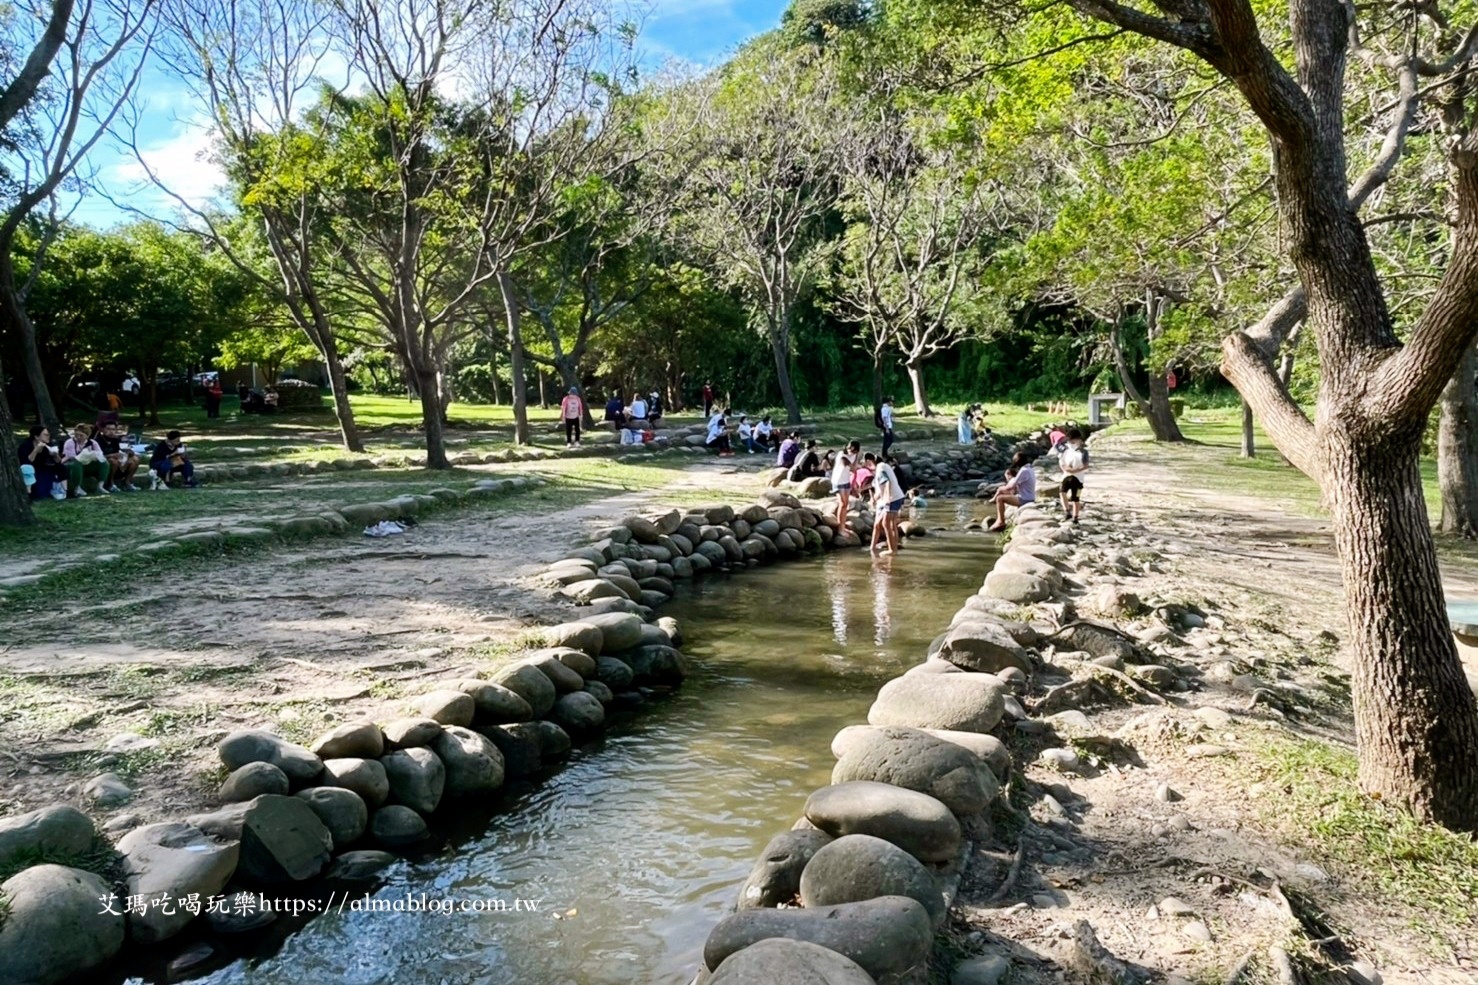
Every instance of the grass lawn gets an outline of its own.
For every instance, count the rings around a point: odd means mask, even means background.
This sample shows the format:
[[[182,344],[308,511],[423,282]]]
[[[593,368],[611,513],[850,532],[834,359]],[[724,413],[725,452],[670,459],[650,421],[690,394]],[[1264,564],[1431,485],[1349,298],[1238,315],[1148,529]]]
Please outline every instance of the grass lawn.
[[[243,525],[350,504],[382,501],[399,495],[425,493],[438,487],[465,488],[471,481],[516,473],[538,474],[565,492],[593,496],[663,485],[689,460],[675,455],[654,456],[651,464],[632,464],[591,458],[533,463],[520,468],[460,469],[436,472],[419,469],[387,469],[214,484],[191,490],[148,491],[74,500],[36,502],[36,523],[26,528],[0,528],[0,552],[60,557],[75,553],[126,553],[128,549],[185,529],[199,529],[213,524]]]

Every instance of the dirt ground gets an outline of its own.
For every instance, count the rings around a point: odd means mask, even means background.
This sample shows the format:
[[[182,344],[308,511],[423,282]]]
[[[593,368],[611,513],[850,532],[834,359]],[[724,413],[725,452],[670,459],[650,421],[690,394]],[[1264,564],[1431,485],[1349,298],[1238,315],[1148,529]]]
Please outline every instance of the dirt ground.
[[[1084,561],[1111,571],[1092,582],[1116,581],[1149,603],[1195,604],[1211,616],[1208,625],[1156,644],[1185,684],[1162,704],[1120,702],[1088,710],[1087,723],[1050,719],[1047,732],[1017,735],[1019,823],[983,848],[967,874],[952,928],[961,955],[993,949],[1013,956],[1015,982],[1089,981],[1089,973],[1064,972],[1078,920],[1090,924],[1104,949],[1148,981],[1283,982],[1269,948],[1284,948],[1304,971],[1367,960],[1391,983],[1478,983],[1478,927],[1452,927],[1408,904],[1382,898],[1358,875],[1320,859],[1280,822],[1282,791],[1259,772],[1261,750],[1275,742],[1308,737],[1347,746],[1351,735],[1340,584],[1326,521],[1283,512],[1251,497],[1208,491],[1149,447],[1109,440],[1096,453],[1080,540]],[[355,716],[394,717],[427,682],[485,668],[516,651],[525,632],[568,615],[569,606],[532,585],[528,577],[602,526],[643,507],[689,502],[716,487],[730,488],[736,501],[760,488],[756,473],[706,459],[674,474],[672,484],[547,513],[507,511],[496,504],[428,519],[403,538],[324,540],[255,557],[249,567],[184,565],[113,601],[62,600],[59,614],[6,613],[0,658],[0,816],[58,802],[82,803],[85,780],[105,769],[120,773],[137,791],[124,807],[89,812],[118,824],[174,818],[200,806],[221,777],[212,746],[231,728],[266,725],[300,742]],[[1062,770],[1032,761],[1039,749],[1068,745],[1084,752],[1078,769]],[[1478,569],[1448,566],[1449,595],[1478,599]],[[1147,619],[1118,621],[1130,633],[1150,627]]]
[[[429,689],[425,682],[466,676],[509,658],[528,631],[569,617],[572,606],[531,583],[528,578],[600,529],[641,508],[693,500],[698,490],[722,486],[747,499],[760,487],[757,471],[703,460],[658,488],[607,497],[576,507],[540,513],[538,493],[524,499],[522,512],[492,503],[426,519],[403,537],[322,539],[253,556],[248,565],[187,563],[161,573],[136,590],[106,602],[66,599],[44,616],[6,612],[0,663],[0,782],[8,791],[0,816],[59,802],[76,802],[104,821],[163,820],[198,808],[222,777],[212,751],[216,741],[234,728],[267,726],[296,741],[308,741],[334,724],[364,716],[381,720],[404,716],[404,699]],[[129,803],[110,812],[82,802],[86,780],[104,770],[119,773],[136,791]]]
[[[1153,645],[1161,664],[1177,668],[1181,683],[1164,694],[1164,704],[1135,693],[1046,720],[1045,732],[1018,731],[1011,745],[1021,770],[1012,798],[1020,812],[976,858],[962,887],[955,928],[961,953],[1007,953],[1014,962],[1014,982],[1153,981],[1209,983],[1374,982],[1449,985],[1478,984],[1478,927],[1384,894],[1369,871],[1330,862],[1292,823],[1288,792],[1267,778],[1270,752],[1309,739],[1349,750],[1352,743],[1342,590],[1327,521],[1281,512],[1254,498],[1207,491],[1146,447],[1109,439],[1096,454],[1078,543],[1080,568],[1082,590],[1072,589],[1080,617],[1104,620],[1090,599],[1099,584],[1115,583],[1153,607],[1164,602],[1199,606],[1209,623]],[[1478,584],[1472,567],[1447,564],[1448,597],[1473,597]],[[1077,767],[1065,768],[1036,759],[1045,748],[1069,748],[1080,754]],[[1157,624],[1153,614],[1131,619],[1121,614],[1110,621],[1133,636]],[[1037,682],[1028,700],[1069,679],[1067,669],[1059,678]],[[1080,945],[1082,921],[1099,944]]]

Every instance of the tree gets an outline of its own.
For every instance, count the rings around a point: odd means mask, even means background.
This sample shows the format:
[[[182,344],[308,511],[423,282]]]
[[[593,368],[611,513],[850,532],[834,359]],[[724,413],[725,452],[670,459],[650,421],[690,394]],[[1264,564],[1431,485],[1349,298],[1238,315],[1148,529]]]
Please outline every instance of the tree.
[[[18,234],[40,205],[51,200],[68,180],[78,183],[77,175],[90,151],[108,131],[133,94],[151,46],[157,0],[81,0],[70,4],[44,4],[32,12],[11,11],[6,41],[32,47],[32,56],[4,93],[4,145],[7,152],[5,210],[0,216],[0,327],[19,337],[24,367],[42,422],[58,434],[63,424],[51,395],[34,328],[24,308],[29,283],[17,279],[14,256]],[[33,272],[41,257],[32,257]]]
[[[1104,0],[1069,0],[1084,16],[1184,49],[1217,71],[1240,93],[1271,139],[1279,216],[1317,345],[1322,373],[1316,417],[1310,422],[1279,379],[1272,355],[1253,331],[1234,331],[1223,342],[1223,372],[1246,398],[1282,454],[1323,486],[1333,523],[1349,611],[1354,667],[1352,686],[1363,790],[1459,830],[1478,828],[1478,707],[1462,672],[1445,612],[1441,580],[1421,488],[1418,459],[1426,417],[1478,331],[1478,139],[1467,91],[1449,84],[1472,68],[1472,32],[1458,32],[1434,6],[1397,12],[1388,40],[1364,31],[1385,8],[1355,13],[1337,0],[1290,0],[1291,71],[1265,39],[1249,0],[1196,0],[1158,5],[1166,17]],[[1351,56],[1388,68],[1398,93],[1388,113],[1390,141],[1398,150],[1426,93],[1444,92],[1440,124],[1451,132],[1449,164],[1455,222],[1451,257],[1439,286],[1403,341],[1397,336],[1388,300],[1346,175],[1345,80]],[[1422,51],[1422,25],[1438,51]]]
[[[979,309],[970,310],[989,259],[985,239],[999,230],[1001,200],[995,190],[968,173],[962,158],[971,153],[967,148],[932,145],[924,121],[907,121],[900,112],[866,106],[841,140],[840,167],[844,174],[843,211],[852,219],[841,250],[841,270],[831,294],[839,311],[861,324],[874,365],[875,403],[881,404],[882,353],[890,348],[901,352],[912,386],[916,413],[932,416],[923,376],[924,360],[982,329]]]
[[[1478,372],[1478,346],[1470,345],[1452,378],[1442,392],[1437,440],[1437,464],[1441,507],[1438,530],[1470,539],[1478,536],[1478,388],[1474,385]]]
[[[835,78],[829,61],[807,48],[787,50],[762,38],[724,71],[668,92],[654,130],[666,134],[665,169],[681,207],[668,235],[696,247],[724,281],[738,287],[750,308],[752,320],[768,339],[774,358],[777,381],[789,424],[801,422],[800,408],[789,373],[796,307],[829,268],[834,244],[826,235],[826,222],[837,199],[838,183],[830,134]]]
[[[326,252],[320,184],[324,177],[316,152],[315,134],[300,122],[306,94],[319,85],[318,74],[330,50],[323,7],[312,0],[172,0],[166,9],[167,27],[160,61],[209,111],[214,127],[214,155],[234,186],[238,209],[257,224],[275,269],[275,279],[266,275],[248,251],[236,248],[242,239],[228,217],[189,202],[153,177],[190,219],[190,227],[265,288],[273,289],[299,329],[310,339],[327,369],[343,446],[350,452],[364,452],[349,399],[340,343],[340,326],[321,281]],[[146,172],[149,163],[135,152]]]
[[[23,286],[17,283],[12,255],[15,238],[35,207],[49,198],[107,128],[138,76],[122,65],[121,53],[129,49],[143,29],[153,6],[146,0],[136,9],[125,2],[121,7],[101,8],[91,17],[94,5],[85,1],[80,12],[75,0],[54,0],[27,10],[7,6],[0,14],[0,142],[9,158],[0,169],[0,192],[8,203],[0,224],[0,325],[19,336],[26,371],[34,391],[43,375],[34,353],[34,334],[25,313]],[[8,401],[0,398],[0,525],[28,524],[33,519],[18,465]],[[57,427],[56,413],[42,382],[37,398],[42,418]],[[103,89],[114,95],[111,111],[89,96]],[[96,42],[111,28],[117,28],[112,44]],[[61,72],[53,75],[57,58],[65,49]],[[23,63],[10,60],[21,52],[28,52]],[[6,374],[0,365],[0,390]],[[109,69],[120,65],[117,75]]]

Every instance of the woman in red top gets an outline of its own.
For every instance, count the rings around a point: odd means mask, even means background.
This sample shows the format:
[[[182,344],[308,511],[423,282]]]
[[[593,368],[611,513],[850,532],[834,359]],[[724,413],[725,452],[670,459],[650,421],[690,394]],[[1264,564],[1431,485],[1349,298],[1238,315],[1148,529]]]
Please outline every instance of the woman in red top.
[[[578,389],[572,387],[561,401],[561,415],[564,425],[566,437],[566,447],[579,447],[581,438],[580,427],[584,411],[583,402],[578,393]]]

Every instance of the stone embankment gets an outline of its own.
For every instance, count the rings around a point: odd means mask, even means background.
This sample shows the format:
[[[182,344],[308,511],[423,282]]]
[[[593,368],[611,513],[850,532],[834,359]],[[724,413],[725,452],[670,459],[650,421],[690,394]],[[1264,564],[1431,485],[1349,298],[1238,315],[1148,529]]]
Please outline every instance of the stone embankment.
[[[491,800],[509,778],[533,776],[566,758],[574,745],[600,735],[610,715],[637,707],[680,685],[687,671],[678,624],[651,611],[673,594],[675,580],[858,545],[872,518],[858,515],[848,527],[786,494],[771,491],[760,504],[628,518],[548,569],[544,582],[585,606],[577,620],[538,631],[540,648],[480,678],[445,680],[406,704],[406,717],[387,722],[345,721],[304,747],[257,728],[227,734],[216,750],[228,774],[218,791],[221,807],[182,819],[99,833],[88,815],[63,804],[0,820],[0,962],[0,983],[48,985],[77,981],[110,963],[128,946],[168,942],[199,920],[215,935],[255,931],[276,914],[211,905],[244,892],[273,896],[299,893],[314,879],[366,882],[403,852],[429,842],[437,816]],[[209,943],[193,943],[170,963],[170,976],[186,975],[216,959]],[[87,784],[99,804],[129,793],[121,778],[106,773]],[[921,850],[933,857],[956,849],[951,819],[940,817],[935,841]],[[353,519],[356,524],[391,517],[392,504]]]
[[[1017,696],[1037,664],[1032,649],[1042,641],[1042,630],[1016,618],[1020,604],[1046,598],[1062,581],[1054,560],[1074,534],[1032,509],[1018,511],[1013,536],[977,594],[968,599],[919,664],[881,687],[864,723],[843,728],[834,739],[832,784],[813,792],[793,828],[771,839],[739,891],[734,911],[711,931],[696,985],[802,985],[922,985],[928,978],[934,944],[974,845],[992,839],[991,817],[1013,775],[1010,751],[996,732],[1003,723],[1028,717]]]

